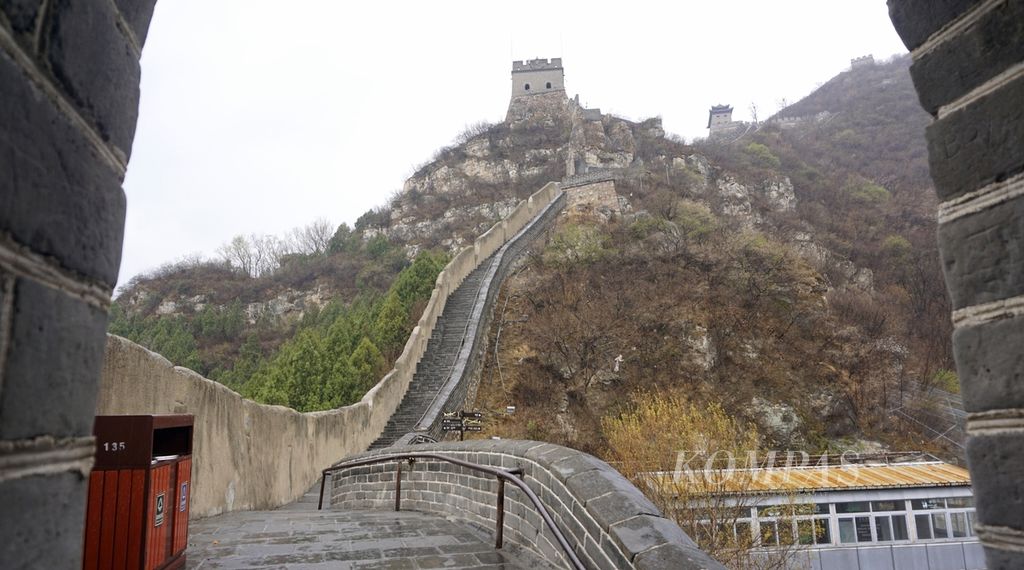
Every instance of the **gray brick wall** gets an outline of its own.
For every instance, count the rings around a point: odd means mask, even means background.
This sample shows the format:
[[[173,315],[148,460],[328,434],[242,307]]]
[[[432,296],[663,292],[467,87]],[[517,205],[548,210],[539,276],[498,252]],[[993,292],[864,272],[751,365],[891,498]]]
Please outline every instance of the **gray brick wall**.
[[[530,441],[478,440],[387,448],[350,457],[346,461],[405,452],[435,453],[479,464],[506,469],[523,469],[522,479],[541,500],[585,566],[595,569],[674,569],[723,568],[699,550],[675,523],[665,517],[642,493],[607,463],[587,454],[552,444]],[[419,459],[411,466],[402,462],[401,509],[439,513],[459,517],[486,529],[494,529],[498,485],[495,477],[442,461]],[[344,469],[330,476],[325,502],[333,509],[394,509],[396,462]],[[531,550],[554,563],[567,564],[556,539],[524,492],[506,483],[504,540]]]
[[[922,106],[936,118],[927,131],[932,176],[940,199],[938,237],[947,286],[953,302],[953,344],[968,420],[967,457],[977,505],[977,532],[986,552],[989,569],[1024,569],[1024,300],[1024,47],[1024,0],[888,0],[891,18],[913,57],[911,73]]]
[[[461,349],[448,384],[442,388],[434,405],[426,412],[419,429],[412,433],[430,436],[435,440],[454,437],[454,433],[448,435],[440,429],[443,412],[463,410],[467,402],[473,401],[484,363],[487,338],[496,299],[503,282],[521,255],[554,223],[566,202],[565,194],[561,193],[526,226],[494,254],[494,262],[491,272],[484,277],[470,327],[467,333],[468,341]]]
[[[119,270],[126,198],[121,187],[134,136],[139,94],[139,59],[155,0],[0,0],[0,383],[0,502],[6,510],[0,521],[0,560],[5,568],[40,567],[73,567],[80,564],[85,501],[93,451],[92,426],[111,293]]]

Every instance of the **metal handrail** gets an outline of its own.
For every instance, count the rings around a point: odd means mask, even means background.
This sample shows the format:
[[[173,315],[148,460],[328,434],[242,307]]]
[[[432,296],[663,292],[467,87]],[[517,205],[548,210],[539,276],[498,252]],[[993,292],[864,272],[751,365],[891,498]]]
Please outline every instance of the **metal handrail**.
[[[506,481],[518,487],[531,501],[548,528],[552,531],[559,545],[568,558],[574,570],[587,570],[570,545],[547,509],[533,491],[518,475],[523,474],[521,469],[506,470],[473,463],[444,455],[432,453],[409,452],[391,454],[347,462],[326,468],[322,473],[318,510],[322,510],[327,475],[333,472],[380,463],[397,462],[395,484],[395,510],[400,511],[402,462],[406,461],[411,465],[418,459],[442,461],[495,476],[499,484],[498,490],[496,524],[496,549],[502,548],[503,540],[504,505],[504,485]]]

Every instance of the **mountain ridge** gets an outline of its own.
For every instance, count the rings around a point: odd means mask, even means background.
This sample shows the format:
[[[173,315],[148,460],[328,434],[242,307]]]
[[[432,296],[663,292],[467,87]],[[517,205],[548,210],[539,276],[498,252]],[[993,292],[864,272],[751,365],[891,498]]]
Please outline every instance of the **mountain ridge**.
[[[293,256],[265,278],[245,277],[219,263],[169,272],[172,279],[135,280],[118,299],[115,319],[175,319],[191,330],[209,303],[198,302],[187,275],[222,276],[220,282],[277,293],[245,304],[245,323],[234,339],[209,344],[196,334],[199,367],[232,371],[241,354],[240,346],[256,337],[261,367],[305,329],[321,326],[357,298],[382,296],[398,271],[421,252],[456,251],[544,180],[582,173],[608,173],[613,189],[591,212],[563,218],[544,250],[530,261],[533,283],[513,283],[524,293],[558,280],[558,273],[577,275],[587,284],[593,267],[601,267],[606,278],[619,270],[610,261],[631,266],[631,277],[697,287],[675,264],[693,264],[708,282],[725,279],[735,295],[717,298],[725,313],[694,297],[661,295],[662,286],[631,302],[634,311],[656,325],[677,306],[701,307],[663,324],[686,341],[663,363],[687,370],[702,397],[723,399],[718,387],[726,374],[755,375],[765,350],[784,350],[771,393],[757,390],[730,402],[733,411],[764,423],[769,415],[797,418],[774,435],[776,443],[823,449],[838,437],[872,438],[907,444],[883,418],[861,418],[873,402],[865,375],[885,376],[885,387],[911,377],[921,385],[932,385],[953,367],[940,320],[945,292],[928,285],[939,274],[933,241],[934,214],[923,145],[916,137],[922,121],[906,71],[907,58],[842,73],[735,142],[698,141],[692,146],[665,135],[658,118],[634,122],[584,108],[559,92],[513,99],[506,122],[473,126],[416,172],[388,205],[367,213],[351,228],[341,225],[322,254]],[[565,390],[567,400],[543,414],[564,418],[545,428],[549,439],[598,451],[601,442],[581,442],[579,433],[597,434],[599,416],[615,412],[615,405],[580,403],[578,389]],[[829,344],[796,348],[746,336],[737,326],[753,326],[766,339],[807,326],[806,334],[835,327]],[[604,362],[590,367],[583,392],[604,381],[618,391],[652,389],[668,382],[656,373],[617,384]],[[812,376],[833,387],[824,406],[788,402],[786,382],[813,385]],[[566,366],[564,361],[540,358],[535,377],[523,378],[523,400],[507,404],[528,408],[533,398],[527,385]],[[768,306],[743,296],[756,294],[731,282],[738,263],[749,286],[767,288]],[[655,352],[670,349],[637,322],[631,331]],[[804,375],[794,364],[828,353],[819,370]],[[252,303],[270,304],[274,319],[253,318]],[[925,316],[935,324],[922,334],[911,329]],[[724,313],[736,317],[733,328],[717,326]],[[516,308],[543,321],[542,311],[525,306]],[[802,316],[785,325],[787,311]],[[922,435],[912,443],[934,444]],[[416,322],[412,306],[406,323]],[[870,142],[885,135],[887,144]],[[575,405],[583,414],[566,413]],[[826,422],[844,429],[824,429]]]

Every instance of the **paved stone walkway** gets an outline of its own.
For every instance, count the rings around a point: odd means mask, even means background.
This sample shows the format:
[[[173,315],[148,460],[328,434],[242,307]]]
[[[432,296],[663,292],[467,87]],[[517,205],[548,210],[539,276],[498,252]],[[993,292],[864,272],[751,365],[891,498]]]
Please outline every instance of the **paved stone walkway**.
[[[186,568],[195,569],[256,568],[407,569],[411,570],[432,568],[494,569],[551,568],[527,552],[508,544],[501,550],[494,550],[492,535],[461,521],[419,512],[310,510],[303,508],[287,507],[277,511],[236,512],[191,522]]]

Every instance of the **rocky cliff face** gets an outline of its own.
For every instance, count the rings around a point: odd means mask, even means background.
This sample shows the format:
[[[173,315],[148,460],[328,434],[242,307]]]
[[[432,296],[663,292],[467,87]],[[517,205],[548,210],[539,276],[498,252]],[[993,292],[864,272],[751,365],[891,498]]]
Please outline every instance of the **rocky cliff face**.
[[[336,295],[328,288],[321,285],[311,290],[303,290],[286,288],[262,300],[240,303],[247,324],[252,325],[265,321],[287,325],[295,323],[311,310],[316,311],[326,306]],[[130,316],[149,313],[159,317],[181,317],[188,318],[201,313],[208,307],[220,308],[226,303],[213,301],[205,294],[191,295],[171,294],[158,297],[143,285],[132,289],[130,294],[119,300]]]
[[[389,205],[363,217],[336,252],[332,273],[313,268],[288,284],[228,295],[215,293],[216,281],[206,280],[205,288],[174,285],[157,291],[141,281],[118,302],[137,314],[194,319],[208,308],[238,301],[250,328],[267,321],[281,324],[282,335],[295,333],[295,323],[335,301],[347,305],[366,282],[387,281],[387,270],[348,269],[347,254],[359,249],[379,263],[379,248],[392,248],[400,263],[424,249],[459,250],[496,221],[507,215],[518,201],[550,180],[563,180],[570,195],[561,225],[566,230],[548,279],[563,271],[587,272],[578,266],[615,259],[609,270],[633,267],[618,286],[603,292],[609,305],[624,301],[620,291],[631,291],[627,306],[614,314],[593,306],[595,319],[614,328],[631,320],[636,341],[600,358],[581,385],[590,398],[621,398],[627,377],[633,389],[665,374],[725,382],[734,375],[771,374],[770,388],[753,387],[733,404],[750,408],[752,417],[779,443],[801,445],[830,425],[840,434],[856,433],[849,395],[843,390],[860,375],[889,379],[903,376],[912,360],[863,342],[873,302],[905,294],[894,287],[891,276],[878,277],[853,234],[840,234],[822,220],[829,214],[821,195],[838,195],[841,208],[877,209],[877,203],[856,203],[868,175],[829,178],[800,163],[813,149],[779,159],[776,143],[791,134],[801,140],[848,117],[840,110],[787,124],[785,130],[769,124],[738,141],[687,145],[665,133],[658,118],[635,122],[585,108],[560,92],[513,99],[504,122],[471,130],[412,175]],[[557,397],[561,430],[584,437],[590,429],[573,410],[579,395],[571,390]],[[510,347],[510,357],[529,364],[541,347],[528,345],[537,335],[525,330],[522,345]],[[612,365],[617,354],[629,360],[641,354],[657,371],[637,375],[635,362],[622,372]],[[564,376],[588,365],[558,357],[542,364]],[[523,274],[520,291],[537,298],[539,271]],[[889,332],[884,337],[903,354],[910,350],[906,335]],[[521,300],[510,305],[522,315],[542,312]],[[792,344],[799,328],[801,351],[798,356]],[[698,279],[679,277],[689,271],[703,272]],[[335,286],[347,274],[350,287]],[[877,364],[865,373],[864,359]],[[797,391],[789,387],[802,383],[811,387]],[[879,231],[866,222],[863,233]],[[856,316],[866,323],[846,323]],[[837,140],[852,138],[843,130]],[[718,297],[732,287],[733,296]],[[588,303],[590,292],[578,292]]]
[[[773,172],[756,182],[744,181],[691,148],[667,137],[658,118],[634,122],[586,108],[559,92],[513,99],[504,122],[471,131],[457,144],[441,149],[432,160],[409,178],[385,211],[357,230],[364,243],[380,237],[401,246],[409,260],[424,248],[439,248],[455,253],[492,224],[509,214],[519,200],[548,181],[608,174],[620,182],[615,187],[580,189],[580,193],[599,195],[607,203],[596,208],[604,222],[621,216],[631,221],[648,213],[634,209],[630,202],[631,189],[643,190],[655,174],[690,180],[694,198],[719,215],[735,221],[737,228],[775,230],[777,216],[793,215],[797,209],[797,194],[789,177]],[[295,323],[311,310],[319,310],[339,294],[328,279],[315,278],[303,287],[274,287],[244,296],[242,303],[248,324],[265,319],[280,323]],[[120,302],[130,314],[191,318],[210,305],[223,304],[224,298],[192,291],[153,293],[143,280],[126,293]],[[868,290],[872,285],[871,274],[814,241],[812,228],[808,226],[788,237],[800,253],[818,267],[833,267],[845,280]]]

